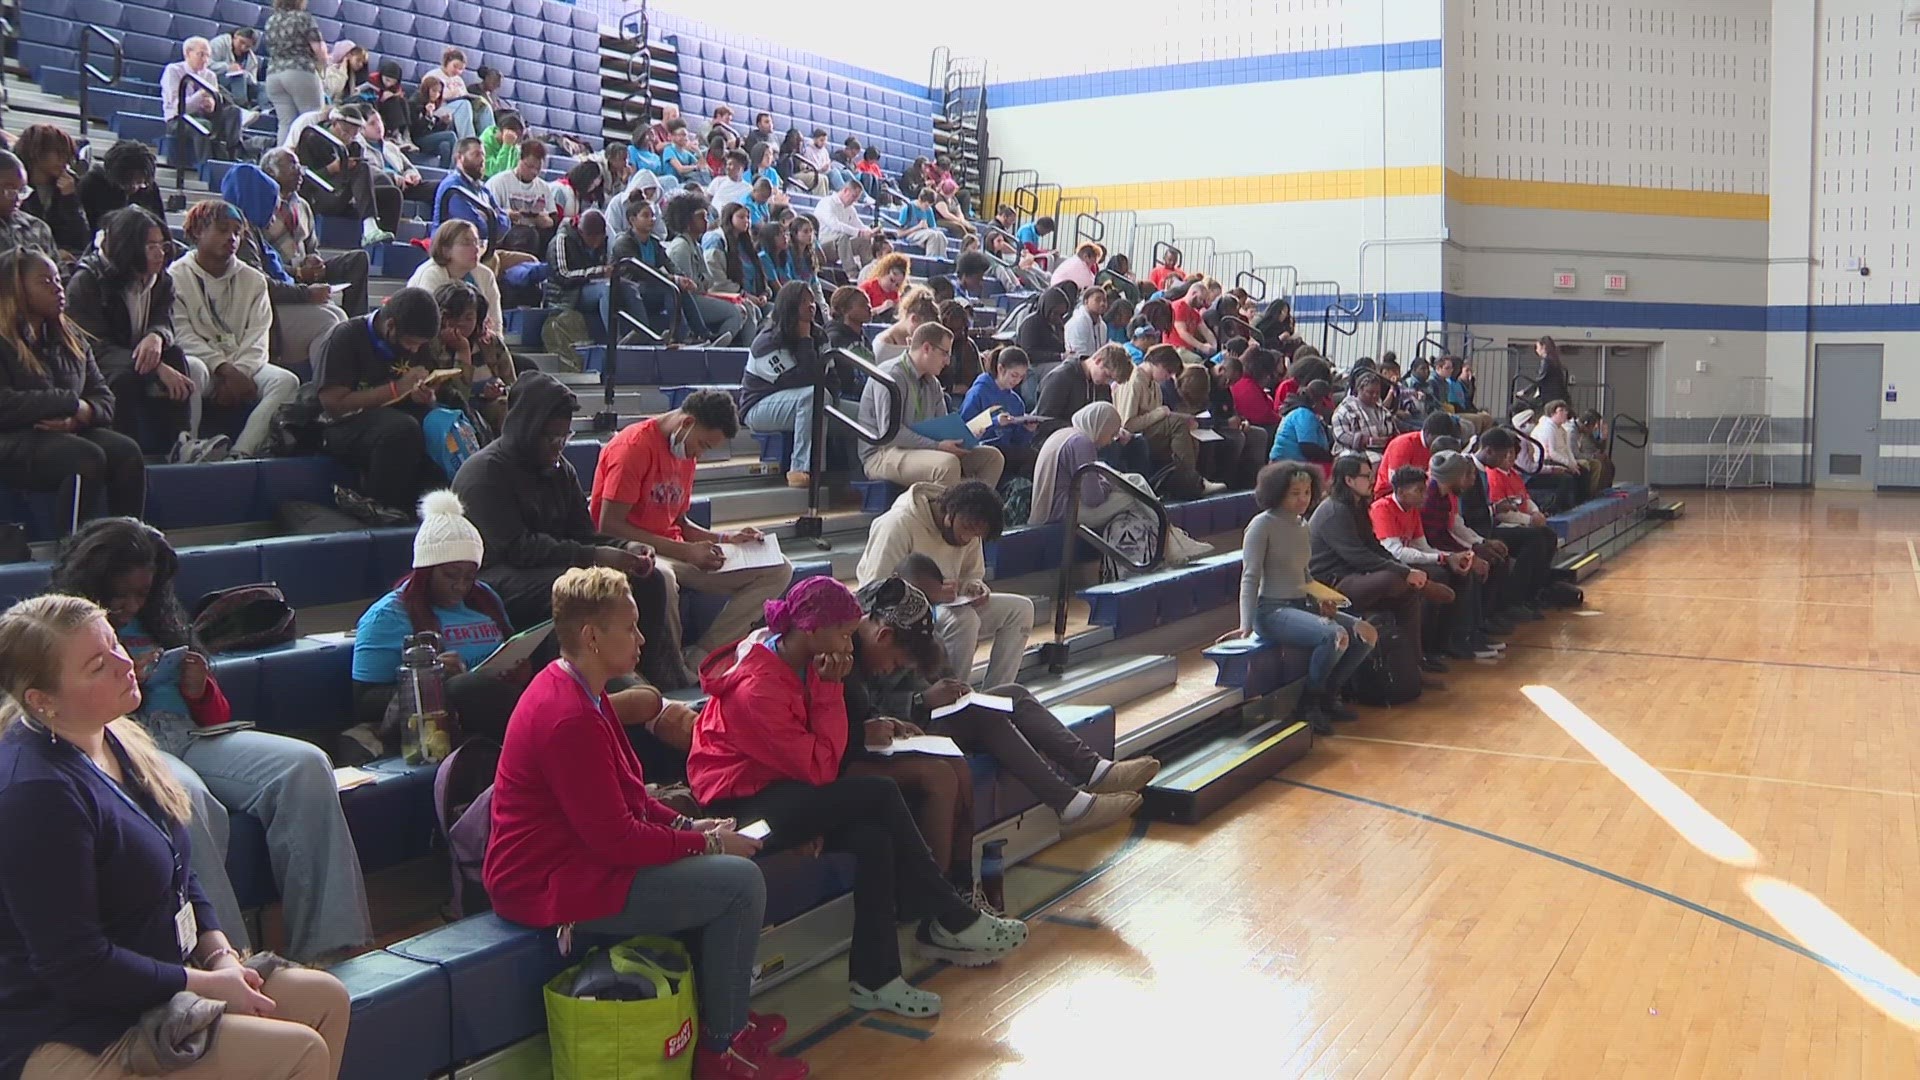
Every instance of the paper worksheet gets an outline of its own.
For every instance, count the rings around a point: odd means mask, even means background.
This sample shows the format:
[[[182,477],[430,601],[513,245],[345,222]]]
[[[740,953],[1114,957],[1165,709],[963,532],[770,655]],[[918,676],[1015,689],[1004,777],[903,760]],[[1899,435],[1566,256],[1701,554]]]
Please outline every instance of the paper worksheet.
[[[504,642],[473,669],[478,673],[497,675],[503,674],[522,662],[530,659],[534,653],[547,639],[553,628],[552,620],[548,620],[516,635]]]
[[[758,541],[719,544],[725,560],[719,572],[761,568],[778,565],[783,558],[777,536],[767,532]]]
[[[981,707],[1008,713],[1013,712],[1014,700],[1009,697],[976,692],[970,692],[951,704],[931,711],[931,719],[938,720],[970,707]]]
[[[1197,428],[1191,432],[1194,442],[1205,443],[1220,441],[1224,441],[1224,437],[1214,430],[1206,428]]]
[[[905,753],[915,753],[933,756],[954,757],[964,757],[964,753],[952,739],[942,736],[923,736],[895,739],[889,746],[876,748],[870,752],[883,756]]]

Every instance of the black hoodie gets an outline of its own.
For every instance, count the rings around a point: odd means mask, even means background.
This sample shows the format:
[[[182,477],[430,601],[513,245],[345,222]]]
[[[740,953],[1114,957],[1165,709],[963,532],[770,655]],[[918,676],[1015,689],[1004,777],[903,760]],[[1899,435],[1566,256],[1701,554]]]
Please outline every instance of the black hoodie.
[[[68,286],[68,310],[72,319],[93,340],[94,356],[104,378],[110,382],[133,371],[132,350],[148,333],[160,336],[164,349],[174,346],[173,314],[174,290],[171,275],[163,271],[157,274],[149,287],[146,325],[135,328],[125,298],[129,282],[115,273],[101,254],[93,253],[81,259]]]
[[[539,444],[542,427],[564,406],[570,412],[578,403],[572,391],[548,374],[536,371],[521,375],[509,391],[506,416],[499,437],[462,465],[452,485],[466,507],[466,516],[480,532],[485,544],[484,567],[547,568],[593,566],[596,547],[615,543],[595,530],[576,470],[564,457],[548,465]]]

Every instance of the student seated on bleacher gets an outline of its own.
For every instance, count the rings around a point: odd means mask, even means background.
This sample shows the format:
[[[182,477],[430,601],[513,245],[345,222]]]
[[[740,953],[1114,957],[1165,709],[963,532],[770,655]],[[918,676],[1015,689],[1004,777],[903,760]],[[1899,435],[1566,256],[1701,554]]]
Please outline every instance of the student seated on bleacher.
[[[362,223],[362,245],[367,246],[392,240],[400,217],[402,194],[383,169],[371,162],[356,137],[369,114],[364,104],[354,103],[302,116],[294,125],[299,129],[293,147],[308,174],[303,193],[318,213],[357,217]]]
[[[436,633],[445,647],[438,657],[446,670],[445,697],[463,735],[502,741],[512,712],[533,673],[525,663],[512,672],[489,674],[473,670],[513,633],[500,597],[477,577],[485,547],[477,529],[466,519],[460,499],[449,490],[430,492],[420,503],[420,526],[414,539],[411,571],[360,616],[354,634],[352,673],[356,722],[379,739],[381,755],[398,752],[404,719],[395,707],[406,639],[421,633]]]
[[[730,202],[721,206],[717,218],[702,239],[702,256],[710,278],[709,289],[738,303],[750,328],[758,327],[771,298],[771,289],[764,278],[759,261],[759,251],[753,236],[751,214],[742,203]]]
[[[917,431],[915,426],[950,415],[950,408],[940,375],[950,361],[953,334],[935,321],[915,329],[907,354],[882,366],[901,392],[903,400],[896,400],[893,390],[876,379],[869,380],[860,399],[860,423],[871,431],[886,431],[895,408],[901,409],[898,430],[889,442],[876,445],[862,442],[859,449],[866,476],[906,486],[922,483],[949,485],[965,479],[996,486],[1004,468],[1004,459],[998,450],[986,444],[969,447],[958,438],[934,439]]]
[[[534,928],[562,927],[564,939],[580,936],[583,944],[625,940],[639,934],[696,935],[701,1030],[692,1068],[696,1079],[805,1080],[805,1064],[772,1055],[771,1046],[786,1030],[785,1018],[748,1011],[753,965],[764,912],[765,884],[753,857],[761,842],[738,835],[732,819],[690,819],[663,805],[648,792],[640,763],[621,725],[619,707],[606,688],[640,664],[647,641],[636,625],[638,613],[626,577],[607,569],[570,569],[554,582],[549,602],[562,655],[534,676],[508,724],[492,794],[492,814],[483,872],[488,898],[501,917]]]
[[[1332,410],[1332,391],[1327,381],[1315,379],[1301,387],[1287,399],[1280,425],[1277,429],[1268,460],[1310,462],[1325,476],[1329,476],[1334,451],[1332,434],[1324,416]]]
[[[582,482],[564,454],[579,401],[565,385],[542,371],[522,373],[509,393],[506,420],[498,438],[462,464],[452,484],[487,547],[480,577],[501,596],[515,629],[524,629],[549,618],[552,584],[569,569],[593,565],[613,567],[629,576],[639,600],[643,629],[656,648],[649,650],[639,674],[660,689],[677,689],[692,685],[668,611],[665,579],[654,571],[654,552],[646,545],[618,540],[596,530]]]
[[[28,491],[60,491],[63,508],[78,502],[82,519],[101,515],[136,516],[144,512],[145,466],[138,444],[112,429],[116,401],[77,326],[66,317],[64,297],[52,259],[36,250],[0,252],[0,483]]]
[[[549,153],[546,145],[538,139],[528,139],[516,145],[517,162],[511,169],[490,173],[486,186],[496,204],[503,208],[513,229],[514,236],[501,238],[502,245],[519,250],[544,251],[556,234],[558,214],[552,186],[541,176]]]
[[[326,284],[345,285],[336,301],[349,317],[365,315],[369,302],[370,259],[365,249],[352,249],[330,257],[323,256],[318,240],[313,209],[299,193],[302,176],[297,155],[284,148],[274,148],[262,156],[260,168],[279,185],[279,201],[262,233],[265,240],[278,254],[283,265],[297,283],[309,287]]]
[[[939,225],[951,233],[957,233],[963,237],[976,237],[976,231],[959,200],[957,183],[950,176],[933,186],[937,196],[932,207]]]
[[[751,194],[752,181],[747,175],[750,163],[747,153],[740,150],[729,150],[724,157],[724,172],[713,179],[707,186],[707,195],[714,205],[724,205],[728,203],[744,203]]]
[[[1105,317],[1111,299],[1104,289],[1084,287],[1078,305],[1062,330],[1065,356],[1090,356],[1109,342]]]
[[[327,67],[322,74],[323,88],[331,104],[339,105],[354,100],[357,89],[366,79],[371,69],[371,62],[366,49],[351,40],[342,39],[332,43],[329,50]]]
[[[808,487],[815,462],[811,409],[815,386],[824,384],[846,412],[859,406],[844,399],[851,387],[825,356],[833,338],[823,348],[815,320],[816,303],[813,289],[796,281],[782,287],[776,295],[770,315],[751,346],[742,381],[740,415],[751,429],[759,434],[791,433],[791,451],[787,483],[790,488]],[[865,307],[865,297],[856,289],[844,286],[833,294],[836,320],[843,309],[851,314]]]
[[[1308,525],[1311,543],[1310,575],[1346,595],[1357,614],[1389,613],[1402,633],[1408,635],[1427,672],[1445,672],[1445,664],[1436,656],[1440,643],[1436,636],[1431,654],[1424,643],[1424,625],[1445,612],[1455,599],[1454,591],[1422,569],[1400,561],[1377,540],[1370,513],[1374,466],[1364,455],[1344,454],[1335,461],[1328,496],[1313,510]],[[1437,681],[1422,678],[1426,689],[1442,689]]]
[[[243,968],[188,861],[192,804],[142,729],[124,716],[140,704],[132,667],[100,607],[78,597],[51,595],[19,602],[0,617],[0,686],[7,694],[0,758],[10,782],[0,790],[0,875],[7,899],[0,920],[0,995],[11,1003],[0,1036],[0,1068],[28,1080],[76,1077],[121,1080],[139,1075],[125,1060],[142,1045],[164,1060],[179,1052],[174,1039],[199,1047],[179,1073],[223,1080],[335,1080],[351,1011],[347,990],[325,972],[283,967],[264,978]],[[166,1008],[182,989],[225,1006],[166,1018],[165,1031],[139,1035],[143,1014]]]
[[[210,39],[211,61],[221,83],[238,102],[248,109],[258,109],[265,100],[263,57],[258,51],[259,31],[250,26],[237,26]]]
[[[515,168],[521,159],[520,146],[530,138],[523,118],[517,112],[503,112],[498,115],[494,124],[484,129],[480,136],[485,159],[484,172],[489,179]]]
[[[938,195],[932,187],[923,187],[911,202],[902,205],[897,222],[898,228],[897,239],[920,245],[928,257],[945,259],[951,239],[938,221],[934,208]]]
[[[373,314],[341,324],[319,343],[315,379],[326,422],[326,452],[358,472],[360,493],[379,505],[411,514],[422,492],[445,481],[440,469],[427,455],[421,420],[436,403],[433,386],[423,384],[430,371],[424,350],[439,335],[440,315],[432,293],[412,286],[399,291]]]
[[[1333,600],[1309,595],[1311,547],[1310,530],[1304,518],[1319,496],[1321,471],[1307,463],[1289,460],[1272,463],[1260,472],[1253,494],[1261,511],[1244,530],[1238,628],[1229,637],[1256,636],[1263,641],[1311,650],[1307,679],[1294,710],[1294,718],[1308,721],[1316,735],[1332,735],[1332,721],[1358,718],[1341,700],[1342,691],[1377,643],[1375,628],[1355,615],[1340,611]]]
[[[1507,594],[1498,598],[1506,614],[1530,620],[1541,616],[1533,604],[1552,581],[1552,563],[1559,539],[1527,491],[1524,479],[1514,467],[1520,440],[1510,429],[1498,426],[1481,435],[1471,456],[1475,469],[1473,483],[1459,494],[1460,510],[1466,525],[1478,534],[1503,543],[1511,554]]]
[[[1380,455],[1398,432],[1393,412],[1381,403],[1385,381],[1375,372],[1360,372],[1353,378],[1351,391],[1334,410],[1331,423],[1332,436],[1339,452],[1358,453],[1373,456]]]
[[[1042,377],[1034,413],[1044,419],[1035,436],[1042,440],[1069,424],[1072,418],[1081,408],[1094,401],[1112,403],[1112,386],[1127,382],[1134,374],[1134,365],[1123,347],[1103,346],[1092,355],[1060,363]],[[1119,439],[1125,443],[1132,437],[1123,431]]]
[[[1192,435],[1200,424],[1194,414],[1183,412],[1167,404],[1167,395],[1184,366],[1178,350],[1161,344],[1148,351],[1145,363],[1132,368],[1129,379],[1115,381],[1111,390],[1112,401],[1126,430],[1144,442],[1156,467],[1169,463],[1195,468],[1198,462],[1198,444]],[[1221,490],[1220,485],[1214,485],[1208,494]],[[1117,348],[1105,344],[1102,349]]]
[[[865,337],[865,326],[871,317],[871,307],[866,295],[861,289],[853,286],[842,286],[833,290],[828,302],[828,322],[826,332],[826,344],[829,349],[846,349],[871,359],[875,357]]]
[[[1505,611],[1512,563],[1510,551],[1504,542],[1481,535],[1467,525],[1462,515],[1460,496],[1474,487],[1479,478],[1472,458],[1458,451],[1437,452],[1429,469],[1428,492],[1421,511],[1429,546],[1448,555],[1466,550],[1474,556],[1473,575],[1477,583],[1478,626],[1487,632],[1511,632],[1515,617]]]
[[[600,210],[588,210],[577,223],[561,223],[548,250],[548,262],[552,271],[543,285],[543,298],[548,306],[572,307],[594,317],[614,320],[609,328],[620,337],[624,328],[607,304],[609,295],[615,292],[611,277],[612,270],[605,219]],[[630,289],[622,287],[617,293],[621,308],[645,322],[646,312]]]
[[[914,333],[921,326],[938,322],[938,307],[929,288],[916,284],[907,288],[895,306],[900,316],[876,336],[871,343],[873,356],[877,362],[887,362],[906,355]]]
[[[433,292],[449,282],[464,282],[474,286],[487,301],[486,327],[496,337],[503,335],[502,308],[497,277],[481,260],[484,248],[477,229],[471,222],[463,219],[451,219],[439,226],[433,235],[429,249],[429,259],[418,266],[408,281],[408,287]]]
[[[1203,313],[1211,303],[1211,292],[1206,278],[1197,278],[1185,283],[1187,292],[1169,302],[1173,326],[1166,336],[1165,343],[1180,349],[1186,363],[1201,363],[1219,350],[1219,340],[1206,324]]]
[[[712,273],[700,245],[709,227],[709,205],[704,195],[697,191],[681,190],[668,200],[665,225],[671,238],[666,246],[666,255],[676,274],[691,281],[694,287],[687,292],[692,298],[702,320],[716,334],[716,343],[739,346],[749,343],[759,323],[751,318],[740,294],[721,292],[722,283]]]
[[[455,147],[461,137],[454,129],[451,119],[440,112],[445,90],[445,80],[435,72],[428,72],[421,79],[407,106],[408,125],[406,129],[413,145],[423,153],[431,155],[443,169],[451,167]]]
[[[676,274],[666,254],[664,243],[654,234],[655,208],[650,200],[637,195],[621,206],[628,218],[627,228],[611,245],[610,258],[620,276],[619,265],[627,259],[636,259],[673,280],[678,290],[670,289],[650,275],[631,273],[623,275],[623,288],[635,290],[645,310],[644,322],[673,341],[685,343],[705,343],[715,337],[701,317],[694,293],[696,286],[692,279]]]
[[[604,209],[606,202],[606,190],[607,180],[601,163],[590,160],[581,160],[572,165],[559,182],[551,185],[560,220],[576,222],[587,209]]]
[[[1382,546],[1402,563],[1420,570],[1453,592],[1455,600],[1442,611],[1436,613],[1422,639],[1431,656],[1449,656],[1460,659],[1495,659],[1502,652],[1480,631],[1480,585],[1484,575],[1476,571],[1477,556],[1470,550],[1441,552],[1428,542],[1423,510],[1428,494],[1428,472],[1405,465],[1395,471],[1389,483],[1389,493],[1374,500],[1369,512],[1374,533]]]
[[[1073,478],[1080,469],[1098,459],[1103,451],[1125,432],[1117,409],[1107,401],[1093,401],[1074,412],[1070,424],[1049,434],[1040,448],[1033,470],[1033,496],[1028,525],[1042,525],[1068,521],[1073,495]],[[1079,523],[1097,529],[1136,503],[1124,496],[1114,494],[1109,479],[1096,473],[1080,479],[1079,499],[1080,509]],[[1144,488],[1146,478],[1133,474]]]
[[[1015,236],[1022,252],[1033,257],[1042,268],[1050,267],[1057,254],[1045,241],[1056,233],[1056,224],[1052,216],[1042,216],[1015,231]]]
[[[449,120],[458,136],[463,139],[476,137],[494,126],[495,120],[492,108],[483,94],[470,92],[463,74],[467,66],[467,57],[459,48],[449,48],[444,51],[438,74],[444,90],[443,97],[438,114]]]
[[[687,764],[688,782],[703,806],[739,821],[767,820],[769,851],[802,846],[819,837],[828,850],[852,854],[856,861],[849,995],[855,1008],[922,1018],[939,1014],[941,998],[902,979],[896,925],[901,916],[922,919],[916,936],[923,952],[967,967],[993,963],[1025,942],[1023,923],[983,913],[958,894],[933,861],[895,782],[882,776],[839,776],[851,732],[841,680],[852,671],[853,638],[864,613],[852,592],[831,577],[814,577],[795,584],[786,598],[766,604],[767,625],[730,650],[715,653],[701,669],[702,687],[711,695],[696,724]]]
[[[246,119],[241,108],[220,84],[219,73],[211,64],[211,45],[205,37],[191,36],[182,42],[183,60],[168,64],[163,71],[160,82],[161,112],[170,137],[187,140],[192,146],[194,160],[232,159],[240,148],[240,135]],[[187,123],[184,116],[197,117],[210,131],[204,135]]]
[[[1249,348],[1241,359],[1241,375],[1230,384],[1229,391],[1235,413],[1251,424],[1276,433],[1281,419],[1271,395],[1279,379],[1279,358],[1274,352],[1263,348]]]
[[[62,253],[47,224],[22,208],[21,201],[27,191],[27,175],[25,167],[12,152],[0,150],[0,253],[18,250],[36,251],[56,261],[62,260]]]
[[[1072,281],[1084,294],[1092,288],[1099,270],[1103,253],[1099,245],[1090,242],[1079,245],[1073,258],[1063,260],[1051,275],[1050,284]]]
[[[208,791],[224,805],[244,809],[264,826],[276,883],[283,900],[292,958],[318,963],[365,946],[373,937],[357,854],[340,806],[329,758],[313,743],[261,731],[240,731],[201,738],[197,730],[253,717],[235,717],[203,654],[193,651],[162,665],[162,652],[190,645],[189,623],[173,585],[179,557],[158,530],[129,517],[92,521],[71,538],[52,569],[50,591],[88,598],[104,608],[124,654],[133,660],[142,693],[137,707],[125,713],[146,731],[183,785]],[[224,841],[193,864],[221,919],[235,927],[244,948],[244,926],[223,866]]]
[[[131,203],[139,205],[161,220],[166,220],[166,213],[155,180],[156,161],[153,150],[144,144],[129,139],[113,143],[78,182],[76,188],[90,233],[101,229],[106,215]],[[4,205],[6,181],[0,176],[0,205]]]
[[[867,225],[857,208],[863,190],[857,181],[848,180],[839,185],[836,194],[820,199],[813,211],[819,223],[819,246],[828,259],[838,263],[850,278],[858,276],[863,266],[873,258],[878,231]]]
[[[172,276],[165,272],[168,241],[165,226],[141,207],[128,207],[108,216],[99,251],[81,259],[68,285],[76,325],[94,342],[94,358],[116,401],[114,429],[138,441],[143,427],[152,434],[172,433],[170,460],[179,463],[223,460],[229,452],[229,440],[222,434],[204,440],[198,436],[209,371],[204,360],[186,355],[176,343],[173,327],[174,288]]]
[[[356,137],[365,159],[375,168],[384,173],[386,179],[399,189],[404,200],[425,199],[424,178],[413,165],[399,142],[400,135],[389,131],[380,113],[373,111],[371,104],[362,100],[359,106],[367,111],[366,118]]]
[[[688,518],[698,462],[709,451],[726,448],[739,430],[733,395],[724,391],[704,390],[693,393],[674,411],[625,428],[604,445],[595,470],[590,507],[597,529],[611,537],[650,546],[655,552],[655,574],[664,580],[667,618],[676,638],[682,638],[679,602],[681,589],[725,597],[725,606],[699,638],[685,644],[686,665],[695,671],[711,651],[745,638],[766,601],[780,596],[791,582],[793,569],[788,560],[752,569],[726,570],[724,544],[756,543],[762,538],[759,530],[715,531],[699,525]]]
[[[1425,472],[1429,465],[1434,452],[1433,445],[1438,438],[1458,438],[1460,428],[1451,415],[1443,412],[1435,412],[1426,417],[1419,431],[1401,433],[1389,441],[1379,463],[1375,481],[1374,496],[1378,499],[1390,490],[1392,477],[1402,468],[1415,468]]]
[[[436,396],[441,404],[470,414],[483,443],[497,436],[505,417],[505,397],[516,377],[516,365],[503,340],[487,328],[488,302],[476,287],[461,280],[438,286],[433,295],[441,317],[440,333],[425,351],[433,369],[458,368],[463,375],[439,385]]]
[[[1267,461],[1272,436],[1266,429],[1247,424],[1234,410],[1229,387],[1240,377],[1239,360],[1229,352],[1213,368],[1191,365],[1183,367],[1174,384],[1181,411],[1195,416],[1209,412],[1212,420],[1207,426],[1219,437],[1218,441],[1201,443],[1197,466],[1203,477],[1239,490],[1250,489]]]
[[[375,118],[379,119],[394,145],[410,156],[420,148],[412,139],[412,113],[399,61],[390,58],[383,60],[357,89],[358,98],[373,107]],[[436,151],[435,160],[440,158]]]
[[[982,686],[1002,686],[1016,681],[1034,619],[1033,600],[1023,595],[994,593],[985,582],[983,543],[999,538],[1004,526],[1004,504],[991,484],[966,479],[949,487],[926,483],[915,484],[902,494],[888,511],[874,521],[856,571],[862,586],[889,576],[905,557],[916,552],[933,557],[949,584],[933,600],[942,605],[935,619],[948,649],[950,667],[962,680],[971,681],[977,642],[982,635],[990,636],[993,646]]]
[[[1158,262],[1149,274],[1148,279],[1155,291],[1164,292],[1173,284],[1184,282],[1188,276],[1185,270],[1181,268],[1182,254],[1178,249],[1169,245],[1161,252]]]
[[[993,267],[991,261],[977,250],[978,244],[977,240],[970,238],[962,244],[963,250],[955,262],[955,277],[956,297],[971,304],[984,304],[991,300],[986,283],[987,277]]]
[[[950,361],[941,382],[950,395],[963,396],[982,370],[981,358],[973,337],[972,314],[971,309],[949,297],[940,301],[938,309],[939,324],[947,328],[954,337]],[[940,285],[948,285],[945,278],[935,278],[935,296],[939,295]]]
[[[678,184],[703,186],[712,180],[712,174],[704,165],[700,154],[695,148],[694,135],[683,120],[675,119],[666,124],[667,138],[660,151],[665,169],[661,176]]]
[[[290,370],[272,364],[268,352],[274,317],[265,274],[239,260],[241,237],[247,226],[236,206],[214,198],[196,204],[188,212],[181,230],[192,249],[169,267],[175,300],[174,321],[175,341],[186,354],[202,360],[210,371],[206,398],[217,405],[253,407],[231,452],[238,457],[259,456],[269,442],[273,415],[299,392],[300,378]]]
[[[60,254],[57,258],[65,262],[87,251],[94,241],[79,197],[73,167],[79,153],[72,136],[52,124],[33,124],[21,132],[13,149],[25,169],[28,192],[19,205],[19,210],[39,219],[47,225]]]
[[[1115,343],[1126,349],[1129,357],[1136,367],[1144,363],[1148,352],[1162,343],[1161,332],[1148,319],[1135,317],[1126,326],[1125,333],[1127,340]]]
[[[298,283],[263,235],[281,207],[278,183],[254,165],[243,163],[228,170],[220,189],[223,200],[240,210],[248,225],[240,235],[237,257],[242,264],[263,274],[272,312],[269,356],[276,362],[290,368],[310,361],[313,345],[348,316],[341,307],[331,302],[333,293],[326,283]]]
[[[1590,494],[1590,463],[1581,461],[1574,448],[1575,424],[1571,407],[1565,400],[1555,399],[1544,406],[1527,433],[1542,449],[1544,456],[1535,482],[1550,491],[1551,510],[1562,511],[1575,507]]]
[[[870,321],[893,322],[898,316],[902,292],[910,271],[910,260],[903,254],[891,253],[874,261],[863,274],[859,287],[868,299]]]
[[[991,408],[998,407],[997,422],[983,435],[983,442],[1000,451],[1005,461],[1003,476],[1032,478],[1039,448],[1033,433],[1041,418],[1028,416],[1025,402],[1018,391],[1030,373],[1030,363],[1024,351],[1015,346],[1006,346],[995,351],[983,360],[984,369],[967,389],[960,410],[961,417],[968,420]]]
[[[781,286],[799,279],[796,264],[792,233],[792,222],[772,220],[755,225],[754,236],[761,276],[771,293],[776,293]]]
[[[614,194],[609,201],[607,211],[609,224],[615,231],[616,241],[626,235],[634,203],[645,202],[654,208],[654,219],[650,226],[653,237],[665,241],[664,227],[658,223],[661,217],[661,199],[663,188],[661,178],[653,173],[642,170],[634,173],[624,189]]]
[[[1043,367],[1070,358],[1064,336],[1064,327],[1075,308],[1075,302],[1063,286],[1051,286],[1042,293],[1033,310],[1021,323],[1016,334],[1016,343],[1026,351],[1034,364]]]
[[[489,251],[506,238],[512,224],[506,212],[487,185],[484,169],[484,149],[477,138],[462,138],[455,148],[454,167],[446,173],[436,190],[433,202],[432,226],[437,237],[446,222],[454,220],[467,221],[476,227],[479,239]]]

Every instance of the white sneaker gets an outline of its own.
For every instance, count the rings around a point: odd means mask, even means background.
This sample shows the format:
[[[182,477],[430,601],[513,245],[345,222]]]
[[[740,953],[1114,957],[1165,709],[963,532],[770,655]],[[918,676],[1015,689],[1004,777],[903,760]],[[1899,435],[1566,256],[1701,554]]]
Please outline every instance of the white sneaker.
[[[263,115],[263,111],[256,109],[244,109],[242,113],[243,119],[242,127],[244,128],[252,125],[257,119]]]
[[[209,438],[198,440],[191,459],[192,463],[212,463],[227,460],[231,453],[231,443],[227,435],[217,435]]]
[[[1227,491],[1227,486],[1224,482],[1203,481],[1203,497],[1213,496],[1221,493]]]
[[[198,443],[185,431],[180,431],[167,457],[170,464],[189,464],[193,459],[193,455]]]
[[[367,247],[391,241],[395,238],[393,233],[376,226],[363,227],[363,235],[362,246]]]

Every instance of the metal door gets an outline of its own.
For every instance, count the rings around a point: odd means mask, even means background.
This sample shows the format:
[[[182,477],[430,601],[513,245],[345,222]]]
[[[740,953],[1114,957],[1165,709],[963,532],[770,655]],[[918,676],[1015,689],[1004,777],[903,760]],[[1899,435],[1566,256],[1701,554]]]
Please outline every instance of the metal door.
[[[1616,415],[1625,415],[1643,423],[1647,423],[1650,410],[1651,347],[1642,345],[1607,345],[1601,374],[1609,394],[1607,422],[1611,425]],[[1617,483],[1644,482],[1647,476],[1646,449],[1615,440],[1612,451]]]
[[[1879,445],[1878,425],[1881,413],[1882,345],[1818,345],[1815,356],[1814,451],[1814,482],[1817,487],[1868,490],[1875,488]]]

